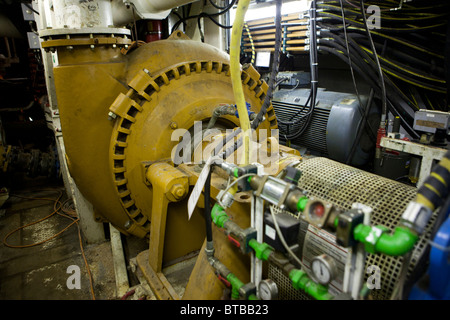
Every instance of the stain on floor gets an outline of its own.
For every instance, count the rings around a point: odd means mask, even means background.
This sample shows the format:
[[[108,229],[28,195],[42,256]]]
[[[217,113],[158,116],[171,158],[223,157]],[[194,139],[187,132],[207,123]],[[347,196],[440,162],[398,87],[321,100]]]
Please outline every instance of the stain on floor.
[[[77,227],[75,223],[59,236],[36,246],[23,248],[11,248],[5,245],[3,241],[6,235],[11,231],[19,227],[41,219],[52,213],[54,208],[54,202],[49,201],[24,199],[11,196],[2,208],[3,214],[0,218],[0,279],[0,299],[27,300],[92,300],[91,288],[89,278],[81,251]],[[102,243],[88,245],[84,242],[84,249],[93,279],[93,285],[95,298],[101,300],[116,299],[113,260],[110,242],[106,240]],[[20,230],[11,235],[7,240],[8,244],[21,246],[40,242],[51,237],[69,225],[73,221],[56,214],[47,219]],[[75,273],[67,273],[69,266],[78,266],[80,277],[80,289],[68,289],[67,279]],[[52,191],[19,192],[18,195],[39,198],[57,198],[61,189]]]

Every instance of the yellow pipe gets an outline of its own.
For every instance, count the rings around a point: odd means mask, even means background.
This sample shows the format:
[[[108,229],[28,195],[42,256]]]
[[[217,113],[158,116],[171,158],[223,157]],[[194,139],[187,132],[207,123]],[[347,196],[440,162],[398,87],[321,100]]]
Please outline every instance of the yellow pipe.
[[[244,150],[242,162],[245,167],[249,162],[249,145],[250,123],[245,100],[241,79],[240,52],[241,39],[244,22],[244,18],[250,2],[250,0],[241,0],[238,5],[235,18],[232,29],[230,49],[230,73],[235,101],[239,115],[240,125],[243,132],[243,150]]]

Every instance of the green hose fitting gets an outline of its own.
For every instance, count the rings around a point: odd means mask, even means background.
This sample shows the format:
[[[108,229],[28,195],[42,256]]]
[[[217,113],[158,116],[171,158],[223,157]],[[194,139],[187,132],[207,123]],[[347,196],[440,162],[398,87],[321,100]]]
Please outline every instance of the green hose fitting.
[[[266,243],[261,243],[254,239],[251,239],[248,244],[255,252],[255,256],[260,260],[266,261],[274,250],[271,246]]]
[[[226,279],[230,282],[232,290],[231,291],[231,295],[232,299],[239,299],[240,296],[239,291],[240,289],[244,284],[237,276],[230,272],[227,276]]]
[[[414,245],[418,239],[418,236],[409,229],[402,226],[395,227],[394,233],[390,234],[386,233],[389,229],[383,226],[376,226],[372,227],[364,224],[359,224],[354,231],[354,238],[358,241],[364,243],[366,251],[373,254],[380,253],[392,256],[400,256],[405,254],[413,249]]]
[[[328,288],[311,280],[305,272],[301,270],[297,269],[292,269],[289,274],[289,278],[291,279],[292,285],[296,290],[302,290],[317,300],[329,300],[334,299],[332,295],[328,293]]]
[[[305,208],[307,203],[310,200],[306,197],[302,197],[298,200],[297,205],[297,210],[301,212],[303,212]]]
[[[229,218],[228,216],[222,207],[217,203],[213,206],[213,207],[211,211],[211,216],[213,223],[217,225],[218,227],[223,228],[225,222],[229,220]]]

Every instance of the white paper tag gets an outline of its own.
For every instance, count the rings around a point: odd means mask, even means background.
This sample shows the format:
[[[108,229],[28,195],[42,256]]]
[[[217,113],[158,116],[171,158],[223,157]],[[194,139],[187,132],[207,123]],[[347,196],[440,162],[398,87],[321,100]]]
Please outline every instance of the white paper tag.
[[[218,157],[210,157],[206,162],[201,172],[190,196],[188,202],[188,219],[189,221],[195,208],[197,204],[199,198],[201,194],[207,178],[210,171],[210,167],[212,163],[216,160],[221,159]]]

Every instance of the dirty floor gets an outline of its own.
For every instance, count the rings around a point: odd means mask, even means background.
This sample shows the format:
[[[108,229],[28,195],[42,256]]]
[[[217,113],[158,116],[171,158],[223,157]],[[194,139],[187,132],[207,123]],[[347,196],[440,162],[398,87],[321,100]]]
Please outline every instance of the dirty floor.
[[[53,214],[56,199],[62,194],[60,201],[65,204],[63,213],[73,209],[62,186],[51,186],[53,187],[28,188],[10,191],[9,199],[0,208],[0,300],[92,300],[117,300],[121,298],[116,293],[116,288],[113,257],[109,235],[109,225],[105,224],[105,241],[98,244],[88,244],[83,240],[83,248],[92,278],[92,290],[89,274],[82,254],[77,224],[68,227],[74,221],[57,214]],[[122,236],[122,242],[127,269],[130,289],[134,294],[127,297],[128,301],[140,299],[155,300],[155,296],[131,262],[141,252],[148,249],[148,240]],[[180,297],[183,295],[186,284],[195,262],[195,256],[181,263],[165,268],[163,272]],[[79,274],[79,288],[75,287],[77,271]],[[31,225],[10,234],[12,230],[30,224]],[[45,241],[67,227],[59,236]],[[28,246],[37,243],[42,243],[34,246]],[[37,223],[31,223],[43,219]]]
[[[59,236],[36,246],[16,248],[12,248],[5,245],[5,236],[14,229],[41,219],[52,213],[54,209],[54,202],[45,200],[33,200],[16,197],[11,194],[7,201],[0,210],[0,299],[41,300],[86,300],[93,299],[88,273],[81,251],[77,225],[73,224]],[[83,246],[85,254],[93,280],[93,287],[95,299],[116,299],[115,292],[115,280],[111,247],[110,242],[106,240],[102,243],[88,246],[83,240]],[[31,225],[12,234],[6,239],[6,243],[12,246],[26,246],[33,243],[39,243],[51,237],[68,226],[73,220],[55,214],[41,222]],[[64,188],[54,188],[37,191],[21,190],[15,193],[21,197],[57,199],[61,191],[65,200]],[[79,288],[68,288],[77,283],[76,275],[79,270]]]

